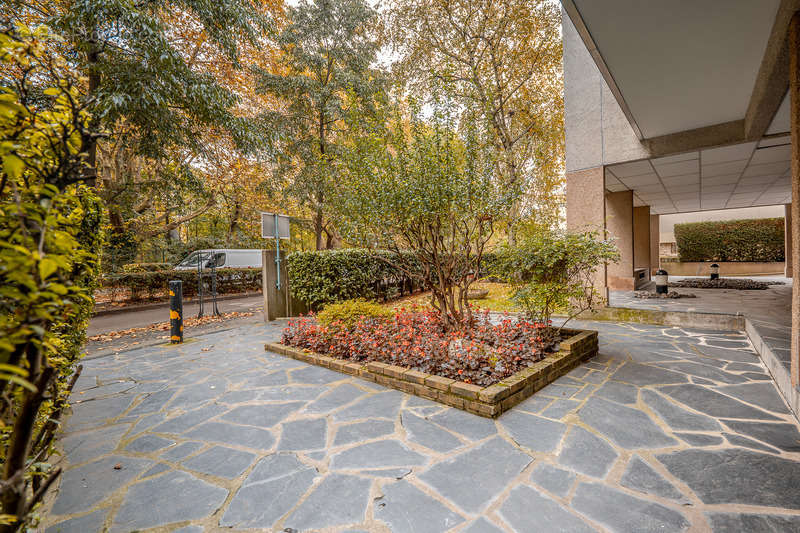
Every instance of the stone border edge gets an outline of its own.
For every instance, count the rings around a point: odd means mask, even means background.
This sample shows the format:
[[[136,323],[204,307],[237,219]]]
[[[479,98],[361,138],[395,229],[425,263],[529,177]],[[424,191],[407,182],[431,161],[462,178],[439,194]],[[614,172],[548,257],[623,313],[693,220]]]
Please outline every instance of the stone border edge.
[[[402,367],[379,362],[359,363],[331,357],[277,343],[265,343],[265,350],[305,362],[357,377],[488,418],[495,418],[581,364],[598,354],[598,331],[565,329],[561,330],[571,336],[560,343],[560,350],[494,385],[482,387]]]

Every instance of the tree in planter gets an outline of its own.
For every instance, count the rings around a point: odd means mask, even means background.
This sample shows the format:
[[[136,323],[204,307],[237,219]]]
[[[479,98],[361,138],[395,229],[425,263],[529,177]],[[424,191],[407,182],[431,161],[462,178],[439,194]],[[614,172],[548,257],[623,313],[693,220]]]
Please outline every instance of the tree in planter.
[[[70,77],[70,64],[56,53],[62,43],[41,27],[33,31],[21,26],[0,31],[0,58],[4,83],[0,95],[0,160],[0,333],[0,457],[3,466],[0,481],[0,532],[22,531],[31,521],[34,510],[61,471],[46,462],[54,450],[54,435],[81,367],[76,368],[93,304],[92,295],[96,280],[100,244],[101,204],[92,190],[79,183],[84,177],[84,144],[90,121],[78,89],[81,82]]]
[[[596,232],[567,233],[556,230],[538,230],[526,236],[514,247],[504,246],[498,253],[494,267],[495,273],[509,281],[514,287],[513,299],[524,311],[528,319],[550,326],[552,314],[562,311],[567,312],[567,322],[584,311],[591,310],[601,303],[603,296],[597,291],[595,284],[597,268],[603,263],[616,262],[619,258],[619,252],[612,242],[599,239]]]
[[[398,269],[431,292],[432,305],[442,314],[443,322],[449,330],[470,326],[472,313],[466,298],[469,288],[479,270],[482,256],[495,228],[518,195],[518,189],[500,187],[492,177],[494,162],[490,155],[480,147],[470,120],[463,125],[461,134],[454,130],[453,108],[436,103],[432,120],[424,121],[416,114],[406,121],[396,115],[389,131],[378,130],[353,140],[355,146],[346,161],[347,174],[338,191],[338,202],[343,228],[348,239],[370,247],[391,250],[396,256],[385,256],[385,260],[394,262]]]
[[[508,241],[513,244],[516,225],[522,217],[535,217],[542,226],[556,226],[560,217],[560,190],[563,179],[564,144],[561,21],[560,7],[556,3],[545,0],[388,0],[384,28],[390,43],[400,58],[394,66],[398,77],[414,94],[421,94],[445,82],[449,95],[465,105],[479,111],[473,118],[482,124],[483,132],[481,138],[494,153],[497,161],[496,178],[506,186],[520,184],[524,193],[513,207],[515,215],[507,226]]]
[[[346,116],[356,114],[371,115],[376,99],[382,94],[381,74],[371,67],[376,58],[378,46],[370,32],[378,14],[364,0],[313,0],[288,9],[288,16],[291,22],[278,37],[281,54],[278,72],[259,70],[260,91],[275,97],[285,104],[282,110],[265,114],[265,119],[281,133],[279,163],[275,176],[287,194],[312,211],[312,225],[316,240],[316,250],[330,248],[337,236],[329,215],[329,197],[336,182],[339,157],[345,149],[342,132]]]

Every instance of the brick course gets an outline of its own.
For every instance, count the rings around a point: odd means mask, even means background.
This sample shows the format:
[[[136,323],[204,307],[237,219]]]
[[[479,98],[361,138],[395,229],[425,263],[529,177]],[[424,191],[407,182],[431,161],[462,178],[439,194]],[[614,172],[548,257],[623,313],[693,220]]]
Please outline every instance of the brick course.
[[[598,332],[589,330],[565,330],[561,332],[570,336],[560,343],[560,351],[555,353],[494,385],[483,387],[380,362],[358,363],[316,354],[306,350],[275,343],[265,343],[265,350],[344,373],[352,375],[415,395],[436,401],[485,417],[494,418],[529,397],[542,388],[596,355],[598,350]]]

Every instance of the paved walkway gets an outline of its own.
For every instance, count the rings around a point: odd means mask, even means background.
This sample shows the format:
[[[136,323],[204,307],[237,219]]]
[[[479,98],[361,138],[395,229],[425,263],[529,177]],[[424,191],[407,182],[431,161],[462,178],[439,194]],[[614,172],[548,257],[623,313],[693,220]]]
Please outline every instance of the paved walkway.
[[[745,316],[780,364],[773,367],[779,386],[790,387],[791,347],[791,308],[792,282],[791,278],[772,276],[755,276],[746,278],[761,281],[780,281],[782,285],[774,285],[765,290],[741,290],[676,288],[676,292],[696,294],[696,298],[667,299],[638,299],[629,291],[612,291],[610,295],[610,305],[617,307],[660,310],[665,311],[691,311],[711,313],[738,314]],[[670,280],[685,279],[679,276],[670,276]],[[793,393],[784,389],[784,394],[789,397]]]
[[[147,530],[193,532],[252,528],[264,531],[490,532],[677,531],[799,531],[800,523],[800,431],[743,335],[637,325],[592,323],[581,325],[601,330],[601,354],[494,421],[263,351],[263,341],[276,338],[277,329],[251,326],[204,336],[180,347],[148,347],[86,362],[63,443],[66,470],[45,523],[50,531],[75,532]]]

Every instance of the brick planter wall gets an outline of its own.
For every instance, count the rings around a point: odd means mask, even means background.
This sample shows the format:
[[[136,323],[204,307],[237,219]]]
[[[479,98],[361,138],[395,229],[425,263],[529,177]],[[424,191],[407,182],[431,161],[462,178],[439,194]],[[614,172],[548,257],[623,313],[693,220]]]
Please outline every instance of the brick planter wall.
[[[348,374],[454,407],[485,417],[494,418],[597,354],[598,348],[598,335],[596,331],[563,329],[562,333],[570,336],[562,342],[559,351],[494,385],[482,387],[398,366],[377,362],[360,363],[339,359],[276,343],[265,343],[265,350]]]

